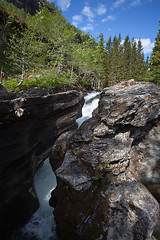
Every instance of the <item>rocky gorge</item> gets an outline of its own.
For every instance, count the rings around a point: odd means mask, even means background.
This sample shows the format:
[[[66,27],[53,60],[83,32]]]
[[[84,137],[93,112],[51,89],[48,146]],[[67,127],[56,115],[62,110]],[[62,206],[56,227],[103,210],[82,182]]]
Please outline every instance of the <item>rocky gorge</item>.
[[[81,109],[84,102],[82,94],[74,90],[55,94],[51,94],[45,89],[40,89],[36,88],[29,91],[24,91],[20,93],[8,93],[2,85],[0,87],[0,239],[9,239],[10,233],[15,225],[26,221],[39,207],[39,202],[35,191],[34,182],[34,174],[41,163],[49,156],[52,147],[59,136],[67,132],[73,132],[77,128],[76,119],[81,116]]]
[[[86,121],[77,129],[76,119],[81,116],[81,109],[84,102],[82,94],[75,90],[54,94],[44,90],[35,89],[32,93],[25,92],[17,94],[10,94],[0,85],[0,162],[1,166],[0,171],[0,227],[1,239],[9,239],[9,234],[14,225],[25,221],[35,212],[39,205],[34,186],[34,174],[46,157],[50,156],[50,162],[57,178],[57,187],[51,194],[50,205],[54,207],[54,214],[60,239],[75,240],[138,240],[142,239],[151,240],[160,239],[159,227],[160,175],[159,163],[160,159],[160,89],[154,84],[130,80],[102,90],[98,107],[93,113],[93,117]]]
[[[64,144],[59,143],[59,156],[56,148],[56,154],[55,163],[53,156],[51,163],[57,177],[57,187],[52,193],[50,204],[55,208],[54,213],[58,231],[62,239],[87,240],[102,240],[134,240],[145,239],[147,240],[160,239],[159,228],[159,224],[160,174],[159,166],[160,162],[160,89],[155,85],[148,83],[138,83],[133,80],[126,82],[122,82],[112,87],[104,89],[101,95],[99,105],[92,118],[84,122],[65,148]],[[54,155],[54,147],[51,155]]]

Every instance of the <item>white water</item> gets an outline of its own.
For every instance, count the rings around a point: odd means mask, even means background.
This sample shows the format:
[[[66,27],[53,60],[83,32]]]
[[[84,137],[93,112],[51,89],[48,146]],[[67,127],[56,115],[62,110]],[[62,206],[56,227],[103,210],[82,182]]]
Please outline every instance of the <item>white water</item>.
[[[77,119],[76,121],[79,127],[80,127],[81,124],[86,120],[92,117],[92,114],[93,110],[97,108],[99,100],[98,96],[100,95],[100,92],[93,92],[89,94],[84,97],[85,99],[85,103],[82,109],[82,117]]]
[[[21,237],[19,238],[15,238],[12,240],[54,240],[58,239],[56,235],[56,229],[55,231],[56,225],[54,219],[53,212],[53,208],[49,206],[49,200],[51,196],[51,191],[56,187],[57,181],[56,183],[56,178],[51,168],[49,161],[49,159],[47,159],[44,163],[44,165],[36,172],[34,180],[35,184],[35,186],[38,198],[40,202],[40,207],[30,220],[21,230]],[[82,109],[82,117],[76,120],[79,127],[85,120],[86,120],[92,117],[92,112],[98,105],[99,98],[94,98],[99,95],[101,94],[98,92],[94,92],[85,96],[85,103]]]
[[[49,159],[45,160],[44,165],[36,172],[34,180],[36,190],[38,198],[40,203],[40,207],[34,215],[33,215],[28,224],[25,225],[22,229],[22,239],[44,240],[57,239],[56,235],[56,231],[55,229],[56,225],[54,219],[53,212],[53,208],[49,206],[49,200],[51,196],[51,191],[55,188],[57,184],[55,175],[52,170],[49,161]]]

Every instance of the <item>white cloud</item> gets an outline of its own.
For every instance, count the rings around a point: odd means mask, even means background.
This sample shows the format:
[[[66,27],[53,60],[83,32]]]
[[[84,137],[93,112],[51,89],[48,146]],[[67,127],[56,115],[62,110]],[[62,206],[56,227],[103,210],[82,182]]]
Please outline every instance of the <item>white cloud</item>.
[[[98,15],[102,15],[106,13],[107,11],[106,7],[102,4],[100,4],[97,9],[96,11]]]
[[[108,15],[108,16],[100,21],[104,22],[111,21],[115,21],[116,17],[112,15]]]
[[[71,1],[72,0],[55,0],[57,1],[57,5],[64,11],[68,9],[70,7]]]
[[[88,23],[88,24],[80,29],[85,32],[86,32],[90,30],[94,30],[94,28],[92,24]]]
[[[124,4],[126,0],[118,0],[115,2],[114,3],[113,7],[116,8],[123,4],[123,2]]]
[[[131,5],[132,6],[136,6],[141,4],[141,0],[132,0]]]
[[[140,39],[142,43],[144,55],[145,54],[152,52],[152,50],[154,46],[154,42],[150,42],[152,41],[148,38],[143,38],[145,39]],[[135,40],[137,43],[139,39],[135,39]]]
[[[71,23],[76,27],[78,27],[79,22],[80,23],[82,23],[83,19],[83,16],[81,15],[76,15],[72,17],[73,22]]]
[[[93,12],[89,6],[85,6],[82,11],[82,14],[86,16],[87,18],[88,16],[88,21],[93,22],[93,19],[95,16],[94,12]]]
[[[72,19],[73,21],[82,22],[83,18],[82,15],[76,15],[72,17]]]

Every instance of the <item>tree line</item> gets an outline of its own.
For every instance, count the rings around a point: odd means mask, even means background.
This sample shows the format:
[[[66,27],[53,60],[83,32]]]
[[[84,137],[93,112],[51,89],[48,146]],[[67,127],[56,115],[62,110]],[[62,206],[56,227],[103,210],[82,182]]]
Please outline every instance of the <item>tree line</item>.
[[[88,32],[87,34],[79,30],[72,25],[63,17],[61,13],[53,3],[46,2],[48,6],[41,6],[39,10],[34,16],[27,14],[22,10],[17,10],[13,4],[0,1],[0,5],[1,9],[0,16],[2,20],[0,26],[1,35],[2,37],[0,41],[1,48],[0,53],[1,57],[0,64],[7,73],[9,77],[4,83],[5,86],[15,90],[19,90],[33,86],[50,87],[68,85],[81,85],[87,88],[97,88],[109,86],[124,80],[128,80],[133,78],[137,81],[141,81],[150,80],[155,82],[151,77],[150,70],[153,73],[155,54],[160,50],[154,50],[150,62],[144,60],[143,48],[141,40],[129,39],[128,35],[123,42],[120,34],[112,39],[105,40],[102,33],[95,39]]]
[[[145,77],[146,69],[147,71],[148,66],[147,62],[144,60],[144,56],[142,44],[140,38],[137,42],[134,38],[130,41],[129,36],[126,36],[125,40],[122,41],[120,33],[118,37],[114,36],[113,41],[110,36],[108,40],[109,41],[105,41],[103,37],[103,36],[102,32],[100,35],[101,55],[101,62],[103,66],[103,81],[105,86],[107,86],[118,83],[119,82],[124,80],[128,80],[133,78],[137,81],[144,81]]]

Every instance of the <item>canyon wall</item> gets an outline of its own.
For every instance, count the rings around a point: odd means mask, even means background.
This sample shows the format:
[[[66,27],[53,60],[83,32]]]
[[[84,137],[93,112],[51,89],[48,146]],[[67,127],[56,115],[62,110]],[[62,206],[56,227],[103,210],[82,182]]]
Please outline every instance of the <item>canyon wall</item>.
[[[81,114],[81,109],[84,102],[82,95],[75,90],[56,94],[50,94],[46,91],[35,89],[31,95],[25,92],[18,94],[10,94],[0,85],[0,167],[0,229],[1,239],[8,239],[9,234],[15,224],[22,223],[30,217],[35,212],[39,205],[34,186],[34,174],[39,165],[49,156],[53,145],[60,135],[66,132],[71,132],[77,128],[76,120]]]
[[[61,167],[52,159],[51,164],[58,167],[55,173],[57,177],[57,187],[52,193],[50,204],[55,207],[54,213],[58,231],[62,239],[87,240],[123,240],[136,240],[140,239],[147,240],[159,239],[160,235],[155,229],[159,219],[160,178],[160,89],[153,84],[147,83],[138,83],[133,80],[130,80],[105,89],[101,95],[98,109],[94,113],[93,118],[85,121],[72,139],[64,151],[62,143],[63,154],[59,154],[55,161],[61,162]]]

